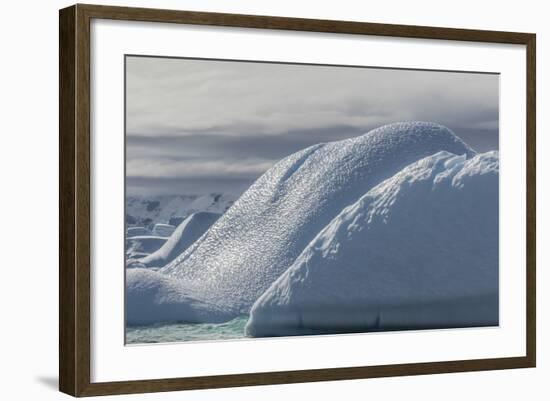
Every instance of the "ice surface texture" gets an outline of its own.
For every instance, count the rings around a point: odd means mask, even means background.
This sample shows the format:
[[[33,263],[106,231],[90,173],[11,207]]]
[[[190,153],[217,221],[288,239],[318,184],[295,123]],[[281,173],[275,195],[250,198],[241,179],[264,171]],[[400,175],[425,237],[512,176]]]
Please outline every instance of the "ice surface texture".
[[[498,183],[499,160],[497,151],[482,154],[469,159],[446,152],[440,152],[414,163],[380,184],[338,214],[303,251],[296,260],[254,304],[245,332],[252,336],[292,335],[319,332],[380,330],[412,328],[478,326],[498,324]]]
[[[199,212],[191,215],[178,225],[176,229],[162,247],[155,252],[138,261],[143,265],[149,267],[163,267],[184,251],[205,233],[212,224],[219,218],[220,214],[209,212]]]
[[[180,280],[182,286],[209,304],[222,305],[237,314],[248,313],[253,303],[295,260],[316,235],[347,206],[353,203],[373,187],[411,163],[442,150],[458,155],[472,156],[476,153],[448,129],[435,123],[412,122],[392,124],[373,130],[362,136],[334,142],[318,144],[291,155],[280,161],[257,180],[211,228],[204,236],[160,272]]]

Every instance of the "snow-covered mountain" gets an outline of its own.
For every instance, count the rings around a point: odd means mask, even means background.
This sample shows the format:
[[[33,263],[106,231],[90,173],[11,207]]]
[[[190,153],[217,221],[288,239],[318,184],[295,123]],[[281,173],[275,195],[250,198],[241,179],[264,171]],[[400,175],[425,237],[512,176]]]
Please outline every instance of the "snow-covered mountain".
[[[414,163],[372,189],[356,202],[346,208],[327,225],[305,249],[296,260],[254,304],[246,329],[247,334],[253,336],[271,336],[305,334],[313,332],[364,331],[413,328],[478,326],[498,324],[498,177],[499,167],[498,152],[485,153],[468,159],[445,152],[440,152]]]
[[[410,164],[441,151],[445,151],[470,158],[476,153],[450,130],[438,124],[416,122],[393,124],[379,128],[359,137],[315,145],[289,156],[282,160],[261,176],[205,234],[182,254],[158,273],[164,282],[170,276],[178,289],[178,296],[167,297],[161,292],[152,297],[158,309],[169,297],[169,307],[174,308],[174,301],[183,304],[177,319],[194,322],[198,315],[190,312],[188,303],[201,302],[200,321],[210,321],[204,305],[212,305],[214,318],[219,320],[220,308],[229,317],[248,312],[254,303],[295,261],[312,240],[346,207],[354,203],[375,186],[394,175]],[[155,278],[142,269],[133,269],[127,272],[127,279],[132,285],[127,288],[129,294],[142,279],[160,291],[166,287],[152,285]]]
[[[193,213],[205,211],[217,213],[223,213],[232,205],[237,196],[230,194],[213,193],[202,195],[169,195],[147,196],[126,196],[126,221],[129,226],[153,226],[158,223],[170,224],[176,226],[188,216]]]

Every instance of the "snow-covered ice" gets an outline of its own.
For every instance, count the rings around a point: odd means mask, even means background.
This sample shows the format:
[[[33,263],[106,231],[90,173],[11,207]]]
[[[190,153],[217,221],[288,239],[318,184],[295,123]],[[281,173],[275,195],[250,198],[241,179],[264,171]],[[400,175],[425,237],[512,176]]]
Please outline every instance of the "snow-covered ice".
[[[293,262],[322,229],[347,206],[353,203],[377,184],[395,174],[409,164],[442,150],[458,155],[473,156],[475,152],[447,128],[435,123],[412,122],[391,124],[371,131],[359,137],[315,145],[291,155],[280,161],[257,180],[203,236],[182,254],[159,272],[179,280],[181,286],[208,304],[222,305],[236,314],[248,313],[252,305]],[[208,314],[200,315],[208,319]]]
[[[370,190],[358,200],[341,211],[311,242],[290,266],[253,305],[245,333],[252,336],[271,336],[329,332],[494,325],[498,323],[498,175],[499,167],[498,152],[488,152],[469,159],[446,152],[439,152],[414,163]]]
[[[198,212],[191,215],[181,222],[169,238],[160,249],[138,261],[143,265],[149,267],[163,267],[184,251],[206,232],[211,225],[219,218],[220,214],[211,212]]]

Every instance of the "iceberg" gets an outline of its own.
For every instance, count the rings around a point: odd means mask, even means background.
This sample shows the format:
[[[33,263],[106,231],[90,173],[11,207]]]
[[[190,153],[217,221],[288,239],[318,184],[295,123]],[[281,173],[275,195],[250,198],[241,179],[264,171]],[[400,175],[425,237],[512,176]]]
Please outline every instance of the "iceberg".
[[[386,125],[354,138],[315,145],[284,158],[265,173],[216,221],[209,230],[184,252],[158,272],[179,281],[179,285],[210,305],[222,305],[237,315],[249,312],[254,303],[288,268],[322,229],[345,208],[382,181],[392,176],[411,163],[440,151],[445,151],[470,158],[476,153],[449,129],[439,124],[422,122],[408,122]]]
[[[365,331],[498,325],[498,304],[498,227],[499,165],[498,152],[494,151],[468,158],[447,152],[439,152],[415,162],[373,188],[352,204],[342,210],[305,248],[290,266],[253,305],[245,331],[248,336],[272,336]]]

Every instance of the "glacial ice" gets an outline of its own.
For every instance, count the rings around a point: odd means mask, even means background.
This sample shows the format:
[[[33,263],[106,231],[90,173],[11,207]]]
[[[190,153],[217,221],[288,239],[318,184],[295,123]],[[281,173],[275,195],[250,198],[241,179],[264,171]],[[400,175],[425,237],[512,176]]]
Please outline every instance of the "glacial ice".
[[[286,157],[261,176],[205,234],[181,255],[158,271],[180,281],[178,285],[195,294],[208,304],[224,306],[235,314],[248,313],[252,305],[293,262],[320,231],[347,206],[353,203],[377,184],[392,176],[411,163],[442,150],[472,158],[475,152],[450,130],[438,124],[421,122],[394,123],[378,128],[358,137],[315,145]]]
[[[253,305],[245,331],[249,336],[272,336],[339,332],[494,325],[498,324],[498,219],[499,167],[498,152],[494,151],[468,158],[442,151],[417,161],[373,188],[355,202],[342,210],[307,246],[290,266]]]

